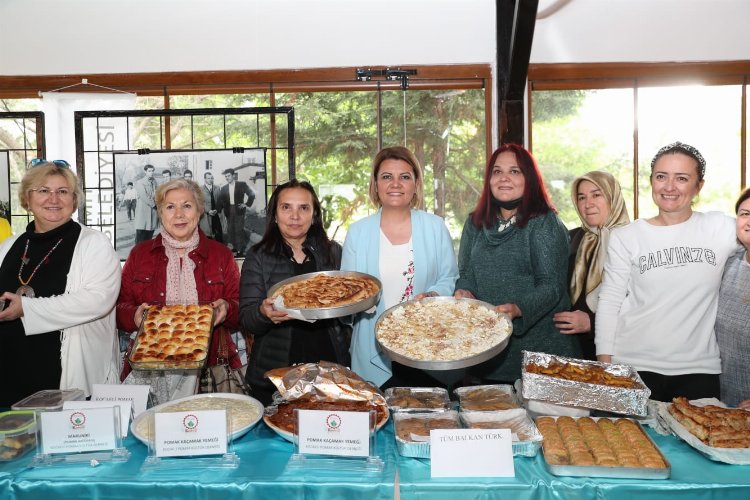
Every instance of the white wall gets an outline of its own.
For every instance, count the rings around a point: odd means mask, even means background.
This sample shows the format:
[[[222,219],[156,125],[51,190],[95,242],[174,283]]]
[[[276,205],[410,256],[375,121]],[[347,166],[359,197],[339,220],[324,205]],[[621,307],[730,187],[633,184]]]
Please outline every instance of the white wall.
[[[537,20],[531,58],[532,63],[610,62],[646,62],[744,60],[750,59],[750,0],[571,0],[548,18]],[[539,0],[540,12],[546,7],[560,0]]]

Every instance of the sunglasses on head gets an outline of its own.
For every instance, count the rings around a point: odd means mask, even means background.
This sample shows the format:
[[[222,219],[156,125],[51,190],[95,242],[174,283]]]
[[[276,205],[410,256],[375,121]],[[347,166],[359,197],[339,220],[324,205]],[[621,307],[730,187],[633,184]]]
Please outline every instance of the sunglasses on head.
[[[49,160],[42,158],[33,158],[29,163],[29,168],[33,168],[46,163],[51,163],[61,168],[70,168],[70,164],[64,160]]]

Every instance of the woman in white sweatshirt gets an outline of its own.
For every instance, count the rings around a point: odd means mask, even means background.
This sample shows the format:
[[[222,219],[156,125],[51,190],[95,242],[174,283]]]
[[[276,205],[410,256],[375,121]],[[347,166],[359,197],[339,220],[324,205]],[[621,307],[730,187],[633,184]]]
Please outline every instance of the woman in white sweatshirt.
[[[690,398],[719,397],[720,356],[714,329],[720,284],[725,262],[736,249],[734,219],[718,212],[700,213],[692,210],[692,203],[704,184],[705,161],[697,148],[678,142],[660,148],[651,163],[652,198],[659,209],[658,216],[639,220],[612,232],[596,318],[596,350],[599,361],[633,365],[650,390],[652,399],[669,401],[678,395]]]

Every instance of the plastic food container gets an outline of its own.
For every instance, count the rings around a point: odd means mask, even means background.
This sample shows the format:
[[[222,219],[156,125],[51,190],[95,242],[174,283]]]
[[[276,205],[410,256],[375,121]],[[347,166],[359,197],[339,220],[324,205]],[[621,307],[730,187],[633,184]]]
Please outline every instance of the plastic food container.
[[[134,370],[167,370],[200,369],[207,360],[211,339],[213,320],[213,310],[210,304],[192,304],[188,305],[154,305],[148,308],[141,323],[128,359]]]
[[[523,408],[494,411],[461,411],[460,416],[462,422],[466,428],[505,429],[510,429],[513,436],[512,448],[514,456],[521,456],[532,457],[536,455],[541,446],[543,438],[533,422]]]
[[[451,405],[447,390],[442,388],[434,387],[392,387],[385,390],[385,395],[386,401],[389,407],[392,411],[442,411],[450,409]]]
[[[430,458],[430,445],[429,438],[431,429],[462,429],[458,414],[454,409],[441,412],[410,413],[404,412],[397,412],[393,414],[397,447],[400,455],[408,457],[423,458]]]
[[[493,411],[514,409],[521,408],[521,403],[512,385],[497,384],[495,385],[483,385],[462,387],[454,390],[454,392],[459,398],[461,411]]]
[[[36,447],[36,422],[34,411],[30,410],[22,410],[20,411],[9,411],[0,413],[0,461],[9,461],[14,460],[24,455]]]
[[[64,401],[71,401],[84,400],[85,396],[83,391],[79,389],[70,389],[66,390],[41,390],[31,395],[12,405],[12,410],[24,410],[51,411],[62,410]]]

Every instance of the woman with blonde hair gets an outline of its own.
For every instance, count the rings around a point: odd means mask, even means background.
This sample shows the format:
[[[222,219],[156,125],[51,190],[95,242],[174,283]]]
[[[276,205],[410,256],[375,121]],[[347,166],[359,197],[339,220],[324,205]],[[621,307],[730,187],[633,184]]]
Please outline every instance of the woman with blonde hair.
[[[102,232],[88,228],[71,219],[82,200],[82,192],[77,178],[65,160],[46,161],[34,159],[22,180],[19,189],[19,204],[33,215],[33,219],[22,233],[3,242],[0,246],[0,292],[0,302],[6,306],[0,312],[0,377],[4,385],[0,399],[0,408],[10,406],[22,398],[42,389],[81,389],[90,396],[93,384],[116,383],[118,352],[114,309],[121,278],[119,260],[107,236]]]
[[[436,380],[424,372],[391,362],[380,350],[376,343],[374,328],[376,319],[387,309],[402,302],[421,299],[427,296],[452,295],[458,274],[451,237],[443,220],[420,209],[423,204],[423,175],[421,166],[413,153],[404,147],[389,147],[380,151],[374,158],[369,188],[369,195],[378,212],[351,225],[344,244],[341,269],[362,272],[378,277],[383,284],[382,296],[374,313],[362,312],[355,317],[351,349],[352,369],[361,376],[379,386],[409,385],[414,386],[439,384]]]
[[[572,198],[581,222],[581,226],[570,231],[569,277],[572,311],[557,312],[554,316],[555,324],[562,334],[576,334],[585,359],[596,360],[596,353],[594,341],[595,329],[595,315],[610,231],[612,229],[629,223],[629,218],[620,185],[610,173],[599,171],[591,171],[575,179],[572,185]]]

